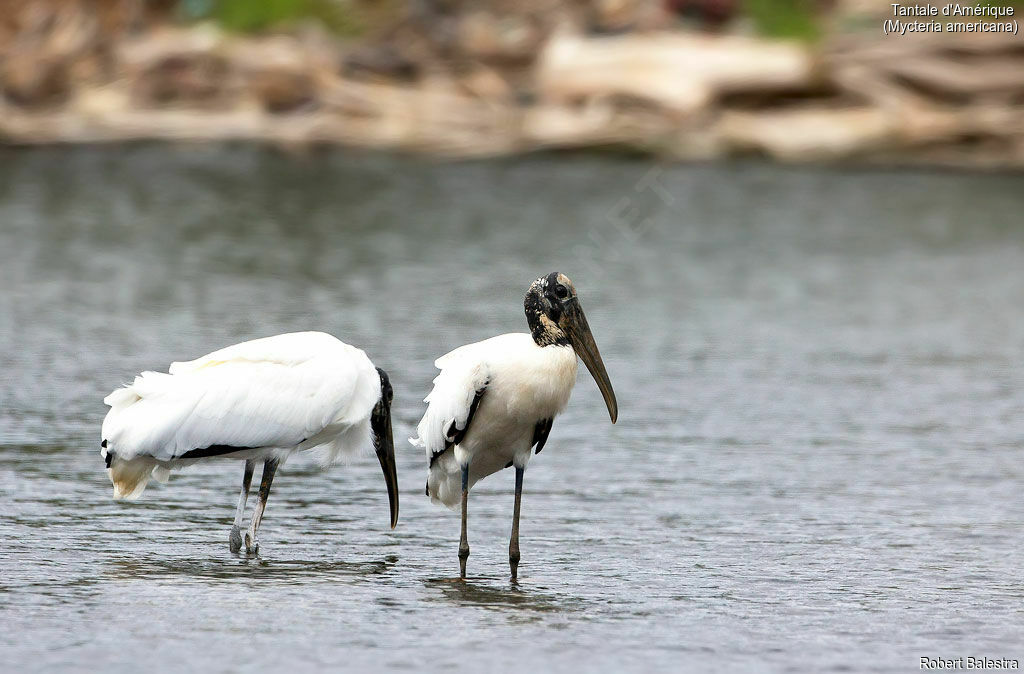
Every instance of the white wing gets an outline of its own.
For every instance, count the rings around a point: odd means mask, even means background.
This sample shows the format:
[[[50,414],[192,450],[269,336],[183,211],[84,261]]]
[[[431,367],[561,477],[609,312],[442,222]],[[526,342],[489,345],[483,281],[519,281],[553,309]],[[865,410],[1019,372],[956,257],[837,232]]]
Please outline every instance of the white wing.
[[[428,403],[428,407],[417,428],[418,438],[410,438],[411,444],[425,449],[428,460],[445,450],[458,432],[465,431],[477,395],[485,390],[490,376],[490,363],[503,354],[521,347],[524,338],[533,341],[528,334],[510,333],[460,347],[436,360],[434,365],[442,371],[433,381],[434,387],[424,401]]]
[[[133,383],[112,393],[103,401],[111,407],[103,423],[102,436],[108,449],[124,460],[143,455],[164,461],[178,458],[190,451],[218,445],[237,447],[293,447],[306,440],[308,448],[329,441],[352,425],[365,420],[379,396],[380,386],[376,371],[364,352],[323,333],[292,333],[247,342],[222,349],[194,361],[173,363],[168,374],[144,371]]]

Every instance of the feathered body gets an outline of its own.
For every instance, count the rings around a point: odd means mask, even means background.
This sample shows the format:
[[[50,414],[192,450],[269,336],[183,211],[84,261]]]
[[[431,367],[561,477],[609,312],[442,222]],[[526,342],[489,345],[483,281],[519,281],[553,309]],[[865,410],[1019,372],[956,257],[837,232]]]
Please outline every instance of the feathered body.
[[[434,502],[453,507],[459,502],[461,491],[461,465],[469,463],[469,487],[489,475],[511,465],[525,467],[531,455],[539,420],[549,422],[567,406],[577,376],[577,356],[569,344],[539,345],[530,333],[510,333],[460,347],[441,357],[434,364],[442,371],[434,380],[434,388],[426,398],[428,408],[418,427],[418,437],[411,440],[413,444],[425,448],[430,465],[426,492]],[[476,410],[472,409],[478,391],[482,391]]]
[[[370,412],[381,397],[381,376],[364,352],[325,333],[300,332],[253,340],[224,348],[192,361],[171,363],[169,373],[143,372],[132,383],[109,394],[104,401],[110,407],[102,426],[102,451],[114,489],[115,498],[137,499],[151,477],[165,481],[169,471],[211,456],[245,459],[284,459],[295,451],[323,448],[325,464],[357,451],[370,435]]]

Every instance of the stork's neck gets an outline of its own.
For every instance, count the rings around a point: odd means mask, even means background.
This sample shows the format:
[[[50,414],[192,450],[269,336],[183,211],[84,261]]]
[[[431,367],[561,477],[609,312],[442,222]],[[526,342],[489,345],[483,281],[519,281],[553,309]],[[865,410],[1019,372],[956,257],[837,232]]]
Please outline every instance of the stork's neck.
[[[544,310],[543,300],[538,292],[531,288],[524,301],[524,307],[532,337],[537,345],[542,347],[549,346],[569,346],[569,341],[565,333],[547,314]]]

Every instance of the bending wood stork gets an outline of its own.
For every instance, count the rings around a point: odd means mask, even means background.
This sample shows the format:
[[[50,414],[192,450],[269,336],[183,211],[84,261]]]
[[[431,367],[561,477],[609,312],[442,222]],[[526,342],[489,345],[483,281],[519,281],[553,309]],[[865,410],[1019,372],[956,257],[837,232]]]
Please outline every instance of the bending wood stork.
[[[256,462],[264,461],[257,504],[244,540],[247,552],[255,553],[259,547],[257,535],[275,472],[291,453],[323,447],[325,464],[356,452],[370,433],[388,490],[391,528],[397,524],[399,501],[390,412],[393,393],[387,373],[374,365],[362,350],[348,345],[330,335],[317,332],[299,332],[258,339],[230,346],[192,361],[171,363],[169,373],[145,372],[103,399],[110,409],[103,421],[101,451],[117,499],[137,499],[151,477],[165,483],[170,471],[214,456],[245,460],[241,492],[229,541],[232,553],[242,548],[241,524]]]
[[[518,540],[521,497],[524,473],[534,445],[538,454],[544,446],[556,415],[565,409],[577,376],[577,355],[583,360],[601,390],[613,424],[617,418],[617,401],[573,284],[564,274],[554,272],[533,282],[525,297],[524,306],[531,333],[510,333],[461,347],[439,358],[434,365],[442,371],[434,380],[434,389],[425,399],[429,406],[418,426],[418,437],[409,439],[416,446],[425,448],[429,464],[426,492],[433,502],[454,507],[461,495],[460,577],[465,578],[469,548],[466,529],[468,492],[477,481],[504,468],[515,467],[515,497],[509,555],[511,578],[516,579],[520,554]]]

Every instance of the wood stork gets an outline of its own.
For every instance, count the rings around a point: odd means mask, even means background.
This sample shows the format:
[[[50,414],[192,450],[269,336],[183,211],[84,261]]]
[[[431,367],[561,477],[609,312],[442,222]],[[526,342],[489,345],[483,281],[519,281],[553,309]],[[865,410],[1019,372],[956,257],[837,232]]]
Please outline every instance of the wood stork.
[[[425,448],[429,464],[426,492],[433,502],[454,507],[461,495],[460,577],[465,578],[469,548],[466,531],[468,491],[477,481],[504,468],[515,467],[515,497],[509,555],[511,578],[516,579],[520,554],[518,540],[521,497],[524,472],[534,446],[538,454],[544,446],[556,415],[565,409],[576,380],[578,354],[592,374],[604,398],[613,424],[617,418],[617,401],[573,284],[564,274],[554,272],[531,283],[523,303],[531,333],[511,333],[460,347],[436,360],[435,366],[441,370],[426,401],[429,405],[418,427],[418,437],[409,439],[416,446]]]
[[[322,332],[298,332],[253,340],[230,346],[191,361],[171,363],[169,373],[143,372],[130,384],[114,391],[103,400],[110,408],[102,425],[101,451],[117,499],[135,499],[142,494],[150,477],[165,482],[171,470],[216,456],[245,460],[241,492],[229,541],[230,550],[237,553],[242,546],[241,525],[256,461],[264,461],[257,503],[244,542],[248,553],[258,551],[257,534],[276,469],[294,452],[322,448],[324,464],[357,452],[370,433],[387,485],[392,529],[397,524],[399,501],[390,412],[393,393],[387,373],[375,367],[364,352]]]

